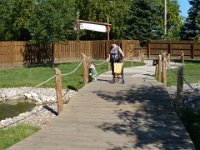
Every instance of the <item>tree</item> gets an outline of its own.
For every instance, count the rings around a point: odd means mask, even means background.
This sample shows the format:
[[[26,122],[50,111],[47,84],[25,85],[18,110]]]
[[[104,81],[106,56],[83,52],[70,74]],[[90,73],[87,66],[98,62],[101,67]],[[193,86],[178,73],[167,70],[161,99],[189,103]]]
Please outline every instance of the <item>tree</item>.
[[[84,20],[96,22],[107,22],[107,18],[108,16],[111,24],[112,24],[111,27],[111,34],[110,32],[111,38],[117,39],[122,38],[123,32],[125,31],[126,27],[124,23],[127,16],[130,2],[130,0],[111,0],[107,1],[97,0],[76,0],[77,11],[80,13],[79,19]],[[90,31],[86,31],[82,34],[81,39],[106,39],[106,34],[99,33]]]
[[[179,8],[178,1],[176,0],[170,0],[169,2],[168,0],[168,4],[167,9],[168,7],[167,16],[168,16],[167,19],[167,39],[170,40],[179,40],[180,38],[179,33],[180,35],[180,28],[182,24],[182,19],[180,15],[179,14],[180,10]]]
[[[29,40],[30,38],[29,28],[28,28],[30,24],[30,16],[31,18],[33,8],[35,4],[35,1],[33,0],[15,0],[14,5],[11,16],[11,26],[10,30],[13,32],[14,36],[13,35],[13,40]]]
[[[73,0],[58,0],[60,1],[55,0],[51,0],[41,1],[42,0],[38,1],[36,7],[34,8],[34,12],[32,16],[31,17],[31,22],[29,27],[31,35],[31,40],[32,42],[43,43],[50,43],[58,41],[62,41],[70,39],[74,39],[73,38],[72,24],[75,22],[76,16],[75,5],[75,1]]]
[[[14,4],[14,0],[1,0],[0,3],[0,15],[1,13],[0,18],[0,40],[12,40],[13,35],[11,31],[10,30],[11,26],[10,28],[11,22],[11,18],[10,18],[12,10],[13,10]]]
[[[200,0],[190,0],[189,2],[191,6],[191,7],[188,12],[188,16],[185,21],[185,22],[181,28],[181,32],[180,35],[182,40],[195,40],[199,38],[200,30]]]
[[[159,12],[160,5],[159,3],[155,3],[155,1],[151,0],[152,1],[140,0],[134,0],[131,5],[131,7],[129,17],[126,23],[128,27],[126,33],[127,34],[123,36],[128,39],[133,39],[143,41],[150,41],[151,39],[155,39],[159,36],[160,32],[160,29],[158,28],[160,23],[161,17],[157,15],[160,11]]]
[[[1,0],[0,3],[0,11],[1,15],[0,20],[1,23],[0,24],[1,29],[0,30],[2,36],[2,40],[29,40],[30,36],[28,28],[30,21],[30,17],[32,13],[32,7],[34,6],[35,2],[34,0]]]

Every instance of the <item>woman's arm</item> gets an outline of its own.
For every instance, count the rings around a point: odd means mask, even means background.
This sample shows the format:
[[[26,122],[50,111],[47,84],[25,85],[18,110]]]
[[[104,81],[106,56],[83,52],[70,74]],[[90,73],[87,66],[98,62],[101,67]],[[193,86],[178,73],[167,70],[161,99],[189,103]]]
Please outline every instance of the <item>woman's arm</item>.
[[[108,54],[107,60],[106,58],[107,63],[110,62],[110,54]]]
[[[122,50],[121,49],[120,47],[119,50],[119,51],[124,58],[124,54]]]

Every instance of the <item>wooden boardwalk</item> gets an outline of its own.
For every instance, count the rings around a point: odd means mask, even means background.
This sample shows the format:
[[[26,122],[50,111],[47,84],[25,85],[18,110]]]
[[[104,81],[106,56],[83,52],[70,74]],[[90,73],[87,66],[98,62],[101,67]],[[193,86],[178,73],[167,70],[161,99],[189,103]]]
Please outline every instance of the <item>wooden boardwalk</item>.
[[[162,84],[150,78],[133,77],[133,72],[126,72],[125,77],[125,84],[121,84],[118,82],[114,84],[110,84],[111,77],[109,72],[101,76],[97,82],[93,82],[87,85],[83,88],[74,96],[73,96],[68,104],[64,106],[63,112],[49,124],[37,133],[9,148],[9,150],[133,150],[139,150],[150,149],[154,150],[159,149],[173,150],[186,149],[195,149],[189,135],[174,110],[172,101],[171,101],[166,89],[163,88]]]

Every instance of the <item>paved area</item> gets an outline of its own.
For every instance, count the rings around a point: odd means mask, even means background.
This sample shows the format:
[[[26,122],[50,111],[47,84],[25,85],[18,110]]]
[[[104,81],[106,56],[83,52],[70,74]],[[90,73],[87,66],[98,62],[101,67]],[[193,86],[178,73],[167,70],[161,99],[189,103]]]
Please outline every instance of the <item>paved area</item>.
[[[9,148],[9,150],[143,150],[147,149],[158,150],[162,149],[171,150],[186,149],[190,150],[195,148],[189,136],[182,123],[175,112],[169,95],[163,85],[152,78],[155,70],[150,61],[146,66],[125,69],[125,84],[121,84],[118,82],[111,84],[111,77],[110,72],[101,75],[96,82],[90,83],[80,90],[76,95],[72,97],[70,101],[64,108],[61,114],[49,124],[41,130],[35,134]]]

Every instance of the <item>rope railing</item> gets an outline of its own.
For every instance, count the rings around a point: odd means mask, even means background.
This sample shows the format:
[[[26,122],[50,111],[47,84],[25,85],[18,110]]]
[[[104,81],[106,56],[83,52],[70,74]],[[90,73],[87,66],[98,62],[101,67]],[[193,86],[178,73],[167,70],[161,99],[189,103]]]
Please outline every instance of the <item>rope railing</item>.
[[[31,91],[35,88],[37,88],[48,82],[56,77],[56,75],[53,76],[46,80],[42,82],[28,90],[26,90],[15,95],[8,97],[6,98],[9,99],[10,99],[17,96]],[[26,115],[24,118],[15,119],[15,121],[11,122],[6,125],[5,124],[2,128],[1,126],[0,129],[6,128],[12,125],[16,124],[22,120],[24,120],[32,115],[37,113],[43,110],[44,109],[45,109],[43,106],[42,108],[38,110],[33,112],[34,113],[30,113],[27,117]],[[75,72],[81,65],[83,61],[83,59],[74,70],[68,73],[64,74],[62,74],[62,76],[66,76],[71,74]],[[57,103],[56,101],[55,103]]]
[[[95,63],[96,66],[100,66],[108,62],[105,60],[103,62],[99,63],[100,64]]]
[[[184,76],[183,75],[183,79],[187,86],[192,90],[196,92],[198,91],[188,82]],[[174,69],[170,67],[170,64],[166,63],[168,68],[169,68],[170,71],[176,75],[178,75],[176,70],[178,70],[176,68]],[[175,66],[177,67],[181,66],[179,65]]]
[[[76,71],[77,71],[79,67],[80,67],[83,62],[83,58],[80,63],[79,62],[78,66],[72,71],[68,73],[62,74],[60,75],[65,76],[72,74]]]
[[[32,91],[32,89],[36,88],[40,87],[41,86],[50,81],[56,77],[56,75],[53,76],[42,82],[33,87],[31,87],[31,89],[27,90],[24,91],[12,96],[8,97],[5,98],[7,99],[11,99],[22,94],[27,93]],[[71,74],[75,72],[81,65],[83,61],[83,59],[79,64],[74,70],[70,72],[65,74],[61,74],[62,76],[66,76]]]
[[[166,68],[170,71],[175,75],[177,76],[177,83],[176,87],[177,87],[175,102],[176,102],[176,106],[177,112],[181,115],[182,115],[183,101],[184,98],[184,104],[187,100],[187,98],[185,100],[185,96],[191,99],[194,97],[192,96],[200,96],[200,89],[198,88],[193,87],[193,85],[185,78],[184,73],[184,54],[182,51],[181,56],[181,66],[180,64],[176,64],[172,69],[171,65],[168,63],[169,61],[170,60],[166,61],[166,54],[159,55],[159,60],[156,69],[156,76],[158,80],[163,82],[164,85],[164,76],[160,77],[161,73],[161,69],[162,71],[162,75],[164,71],[165,72],[164,68],[163,68],[166,64]],[[187,86],[190,88],[187,88],[185,87]],[[196,81],[196,78],[192,78],[195,79]],[[185,85],[184,87],[184,82],[185,84],[186,86]]]

